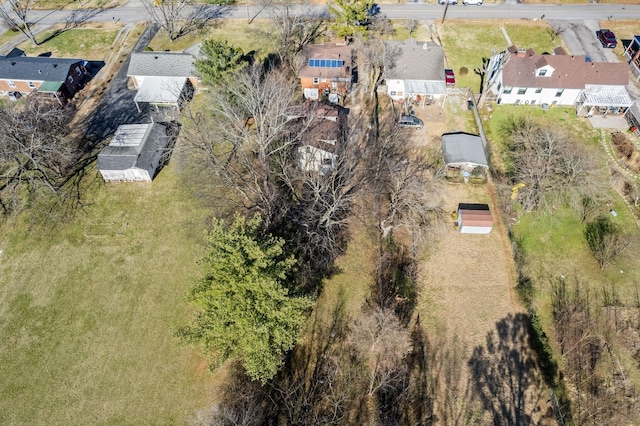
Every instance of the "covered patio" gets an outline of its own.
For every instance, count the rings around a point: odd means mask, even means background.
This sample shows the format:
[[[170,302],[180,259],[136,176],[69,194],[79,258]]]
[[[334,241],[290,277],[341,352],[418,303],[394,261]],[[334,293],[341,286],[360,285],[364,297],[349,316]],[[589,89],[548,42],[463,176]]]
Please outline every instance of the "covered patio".
[[[139,112],[141,112],[139,103],[148,103],[155,106],[157,110],[159,106],[168,106],[173,107],[180,112],[181,103],[185,100],[188,95],[188,83],[186,77],[162,77],[146,76],[136,94],[134,101]]]
[[[586,85],[584,90],[576,103],[577,116],[590,117],[594,115],[624,114],[633,102],[630,97],[624,86],[590,85]]]

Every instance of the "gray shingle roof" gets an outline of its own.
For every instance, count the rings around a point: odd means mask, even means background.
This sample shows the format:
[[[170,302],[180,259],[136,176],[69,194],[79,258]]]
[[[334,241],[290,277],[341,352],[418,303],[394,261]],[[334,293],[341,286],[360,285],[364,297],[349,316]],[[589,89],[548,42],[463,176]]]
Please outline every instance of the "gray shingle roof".
[[[140,52],[136,53],[132,53],[127,75],[130,76],[154,76],[177,77],[194,77],[196,74],[195,63],[196,59],[192,54],[177,52]]]
[[[55,58],[47,57],[16,57],[0,57],[0,79],[32,81],[64,81],[69,73],[69,69],[75,64],[82,61],[81,59]]]
[[[445,81],[444,68],[444,49],[433,42],[422,42],[409,39],[404,41],[384,41],[384,74],[386,79],[413,80],[422,80]]]
[[[472,163],[488,167],[483,145],[480,137],[465,133],[464,132],[444,134],[441,136],[445,165],[460,163]]]
[[[156,163],[162,154],[167,142],[166,131],[163,125],[155,123],[141,124],[122,125],[118,127],[109,145],[102,150],[98,155],[98,170],[125,170],[134,167],[146,169],[152,164]]]

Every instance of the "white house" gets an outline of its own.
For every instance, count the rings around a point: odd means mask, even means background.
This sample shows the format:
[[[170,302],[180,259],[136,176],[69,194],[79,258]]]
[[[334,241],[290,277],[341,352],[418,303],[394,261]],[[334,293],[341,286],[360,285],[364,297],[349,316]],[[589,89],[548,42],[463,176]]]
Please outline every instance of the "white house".
[[[292,135],[299,139],[297,150],[298,167],[305,171],[327,174],[334,170],[338,161],[340,148],[346,139],[346,126],[348,109],[335,105],[330,105],[315,101],[306,101],[298,107],[291,118],[289,128]]]
[[[116,131],[109,145],[102,150],[98,155],[97,167],[105,181],[151,181],[156,173],[168,142],[166,130],[163,125],[155,123],[139,124],[120,125]]]
[[[384,41],[384,78],[386,83],[388,95],[394,100],[413,99],[419,102],[428,98],[433,99],[445,97],[447,93],[444,65],[444,48],[432,42],[421,42],[411,39],[403,41]]]
[[[533,49],[519,50],[512,46],[506,52],[499,53],[499,59],[495,62],[502,64],[489,75],[489,90],[495,95],[498,103],[519,105],[568,106],[575,106],[579,115],[590,115],[599,111],[603,113],[620,108],[626,109],[632,104],[626,89],[628,82],[628,65],[623,63],[603,62],[591,62],[583,55],[569,55],[561,48],[554,49],[554,54],[537,54]]]
[[[147,103],[157,106],[171,106],[179,110],[182,102],[190,97],[192,90],[198,87],[199,83],[195,66],[196,57],[190,53],[180,52],[133,52],[131,58],[127,73],[137,91],[134,101],[139,111],[139,103]]]
[[[479,234],[488,234],[492,231],[493,221],[491,213],[487,204],[460,203],[458,206],[457,215],[457,220],[460,233]]]

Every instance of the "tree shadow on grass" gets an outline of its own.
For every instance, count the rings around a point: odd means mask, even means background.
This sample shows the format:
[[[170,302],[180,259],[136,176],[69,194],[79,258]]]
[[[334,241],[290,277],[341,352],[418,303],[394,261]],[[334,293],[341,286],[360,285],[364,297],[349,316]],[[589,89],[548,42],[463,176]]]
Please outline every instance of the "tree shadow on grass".
[[[526,425],[537,424],[542,416],[549,413],[540,413],[541,386],[543,382],[535,352],[532,348],[530,317],[523,313],[510,315],[496,323],[496,331],[489,332],[486,337],[486,344],[474,348],[472,356],[468,362],[473,383],[476,399],[490,416],[494,425]]]

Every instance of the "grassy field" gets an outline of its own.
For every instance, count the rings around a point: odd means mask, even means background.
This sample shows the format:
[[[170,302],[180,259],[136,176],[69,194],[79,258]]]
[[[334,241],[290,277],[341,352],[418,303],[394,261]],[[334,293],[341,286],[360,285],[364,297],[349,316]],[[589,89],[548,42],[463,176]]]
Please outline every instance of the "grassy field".
[[[508,44],[497,22],[485,21],[467,21],[461,22],[449,20],[442,24],[438,23],[437,26],[445,51],[446,58],[450,68],[456,73],[456,87],[471,87],[475,93],[479,93],[480,77],[474,73],[474,69],[482,65],[482,59],[490,56],[494,50],[498,52],[505,50]],[[518,21],[503,21],[502,23],[513,43],[522,48],[533,48],[540,52],[550,52],[562,42],[558,39],[553,41],[547,29],[547,25],[542,22],[520,20]]]
[[[36,35],[36,40],[41,41],[48,40],[35,47],[30,41],[26,41],[17,46],[21,49],[29,56],[35,56],[50,51],[53,57],[80,57],[86,60],[104,60],[111,50],[114,41],[121,28],[121,24],[105,23],[93,23],[80,28],[72,29],[61,32],[62,26],[57,26]]]
[[[263,59],[273,50],[272,29],[272,25],[270,19],[255,19],[251,25],[247,25],[246,20],[227,19],[218,24],[213,26],[202,32],[187,35],[171,42],[165,32],[159,31],[148,46],[155,51],[181,51],[200,42],[204,39],[211,38],[215,38],[225,40],[231,45],[235,47],[240,47],[245,53],[256,52],[256,58]]]
[[[199,273],[195,262],[202,255],[201,236],[207,224],[207,213],[187,195],[176,172],[170,166],[151,184],[106,184],[93,172],[86,180],[84,206],[72,221],[35,226],[24,220],[5,224],[0,231],[0,245],[4,252],[0,259],[0,413],[3,424],[136,424],[182,424],[198,410],[210,406],[214,396],[212,378],[197,353],[176,343],[172,330],[187,321],[191,310],[183,299],[192,277]]]

